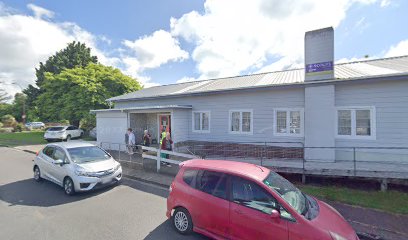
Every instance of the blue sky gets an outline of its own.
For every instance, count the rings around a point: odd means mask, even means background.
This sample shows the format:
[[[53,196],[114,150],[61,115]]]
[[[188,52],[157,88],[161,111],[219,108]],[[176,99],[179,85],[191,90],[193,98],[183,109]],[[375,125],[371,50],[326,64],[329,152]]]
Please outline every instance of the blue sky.
[[[130,0],[114,1],[94,0],[82,1],[78,0],[62,1],[48,0],[26,1],[0,1],[0,53],[0,82],[12,94],[20,89],[11,82],[17,82],[24,87],[35,80],[34,69],[38,64],[73,40],[79,40],[91,47],[102,63],[119,68],[125,73],[139,79],[146,87],[195,80],[286,69],[303,66],[303,42],[304,32],[322,27],[333,26],[335,30],[335,57],[338,62],[344,62],[362,59],[366,54],[373,58],[388,57],[408,54],[408,1],[398,0],[340,0],[336,1],[314,0],[290,0],[286,1],[272,0],[227,0],[223,1],[209,0],[163,0],[141,1]]]

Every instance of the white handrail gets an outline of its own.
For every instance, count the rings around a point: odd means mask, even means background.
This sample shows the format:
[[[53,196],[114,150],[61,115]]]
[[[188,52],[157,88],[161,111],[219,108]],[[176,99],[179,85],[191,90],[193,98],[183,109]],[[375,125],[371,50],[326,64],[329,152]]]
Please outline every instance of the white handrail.
[[[156,156],[145,154],[143,152],[142,157],[145,158],[155,160],[156,160],[157,164],[157,171],[161,170],[160,169],[160,163],[163,162],[175,164],[179,164],[181,161],[164,158],[161,157],[161,153],[167,154],[180,157],[191,159],[201,159],[201,157],[195,155],[180,153],[172,151],[165,150],[153,148],[153,147],[142,146],[142,150],[148,150],[146,151],[156,152]]]

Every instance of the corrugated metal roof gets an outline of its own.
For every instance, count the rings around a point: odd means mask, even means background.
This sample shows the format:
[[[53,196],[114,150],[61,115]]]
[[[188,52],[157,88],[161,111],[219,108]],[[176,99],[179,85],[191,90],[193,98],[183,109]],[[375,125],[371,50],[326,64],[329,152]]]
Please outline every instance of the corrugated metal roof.
[[[162,96],[174,96],[183,94],[212,92],[217,91],[249,88],[256,87],[268,86],[289,85],[304,82],[304,69],[289,70],[240,76],[206,80],[159,86],[144,89],[134,92],[108,99],[110,101],[118,101],[130,99],[152,98]],[[403,56],[399,57],[387,58],[338,64],[334,65],[335,76],[335,80],[349,80],[359,78],[388,75],[408,74],[408,56]]]

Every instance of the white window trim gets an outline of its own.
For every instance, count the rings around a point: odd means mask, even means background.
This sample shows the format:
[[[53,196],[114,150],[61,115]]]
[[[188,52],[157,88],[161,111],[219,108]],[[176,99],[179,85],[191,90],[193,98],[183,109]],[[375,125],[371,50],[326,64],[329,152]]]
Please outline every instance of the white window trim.
[[[254,120],[253,109],[232,109],[234,110],[229,110],[229,116],[228,121],[229,119],[228,126],[228,133],[231,134],[240,134],[249,135],[253,135],[253,124]],[[250,112],[251,116],[250,132],[246,132],[242,131],[242,116],[243,116],[242,112]],[[231,123],[232,113],[235,112],[240,112],[240,131],[232,131],[231,128]]]
[[[349,139],[370,140],[376,140],[376,108],[373,106],[338,106],[337,108],[336,106],[335,117],[335,137],[338,139]],[[362,136],[356,135],[356,121],[355,110],[370,110],[370,119],[371,135],[369,136]],[[351,135],[339,135],[338,132],[338,111],[340,110],[351,110]]]
[[[209,111],[192,111],[192,132],[197,133],[210,133],[211,127],[211,112]],[[195,130],[194,126],[195,122],[194,115],[196,113],[200,113],[200,129],[202,129],[202,118],[201,120],[202,113],[204,113],[208,114],[209,129],[207,130]]]
[[[273,131],[275,136],[294,137],[303,137],[304,135],[304,108],[276,108],[274,109],[273,124]],[[299,111],[300,113],[300,122],[301,120],[300,128],[300,132],[299,134],[291,133],[289,132],[290,126],[290,112],[292,111]],[[279,133],[277,130],[277,111],[286,111],[286,126],[288,130],[287,133]]]

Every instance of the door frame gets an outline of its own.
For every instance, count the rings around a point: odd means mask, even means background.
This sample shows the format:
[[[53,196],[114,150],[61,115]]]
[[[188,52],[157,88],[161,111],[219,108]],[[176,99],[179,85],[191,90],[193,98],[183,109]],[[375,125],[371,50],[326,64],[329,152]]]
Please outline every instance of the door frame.
[[[171,132],[170,130],[171,136],[173,132],[172,131],[173,116],[173,112],[171,111],[167,113],[158,113],[157,116],[157,121],[158,137],[158,143],[160,143],[161,136],[160,121],[160,116],[166,116],[170,117],[170,125],[169,123],[170,128]]]

